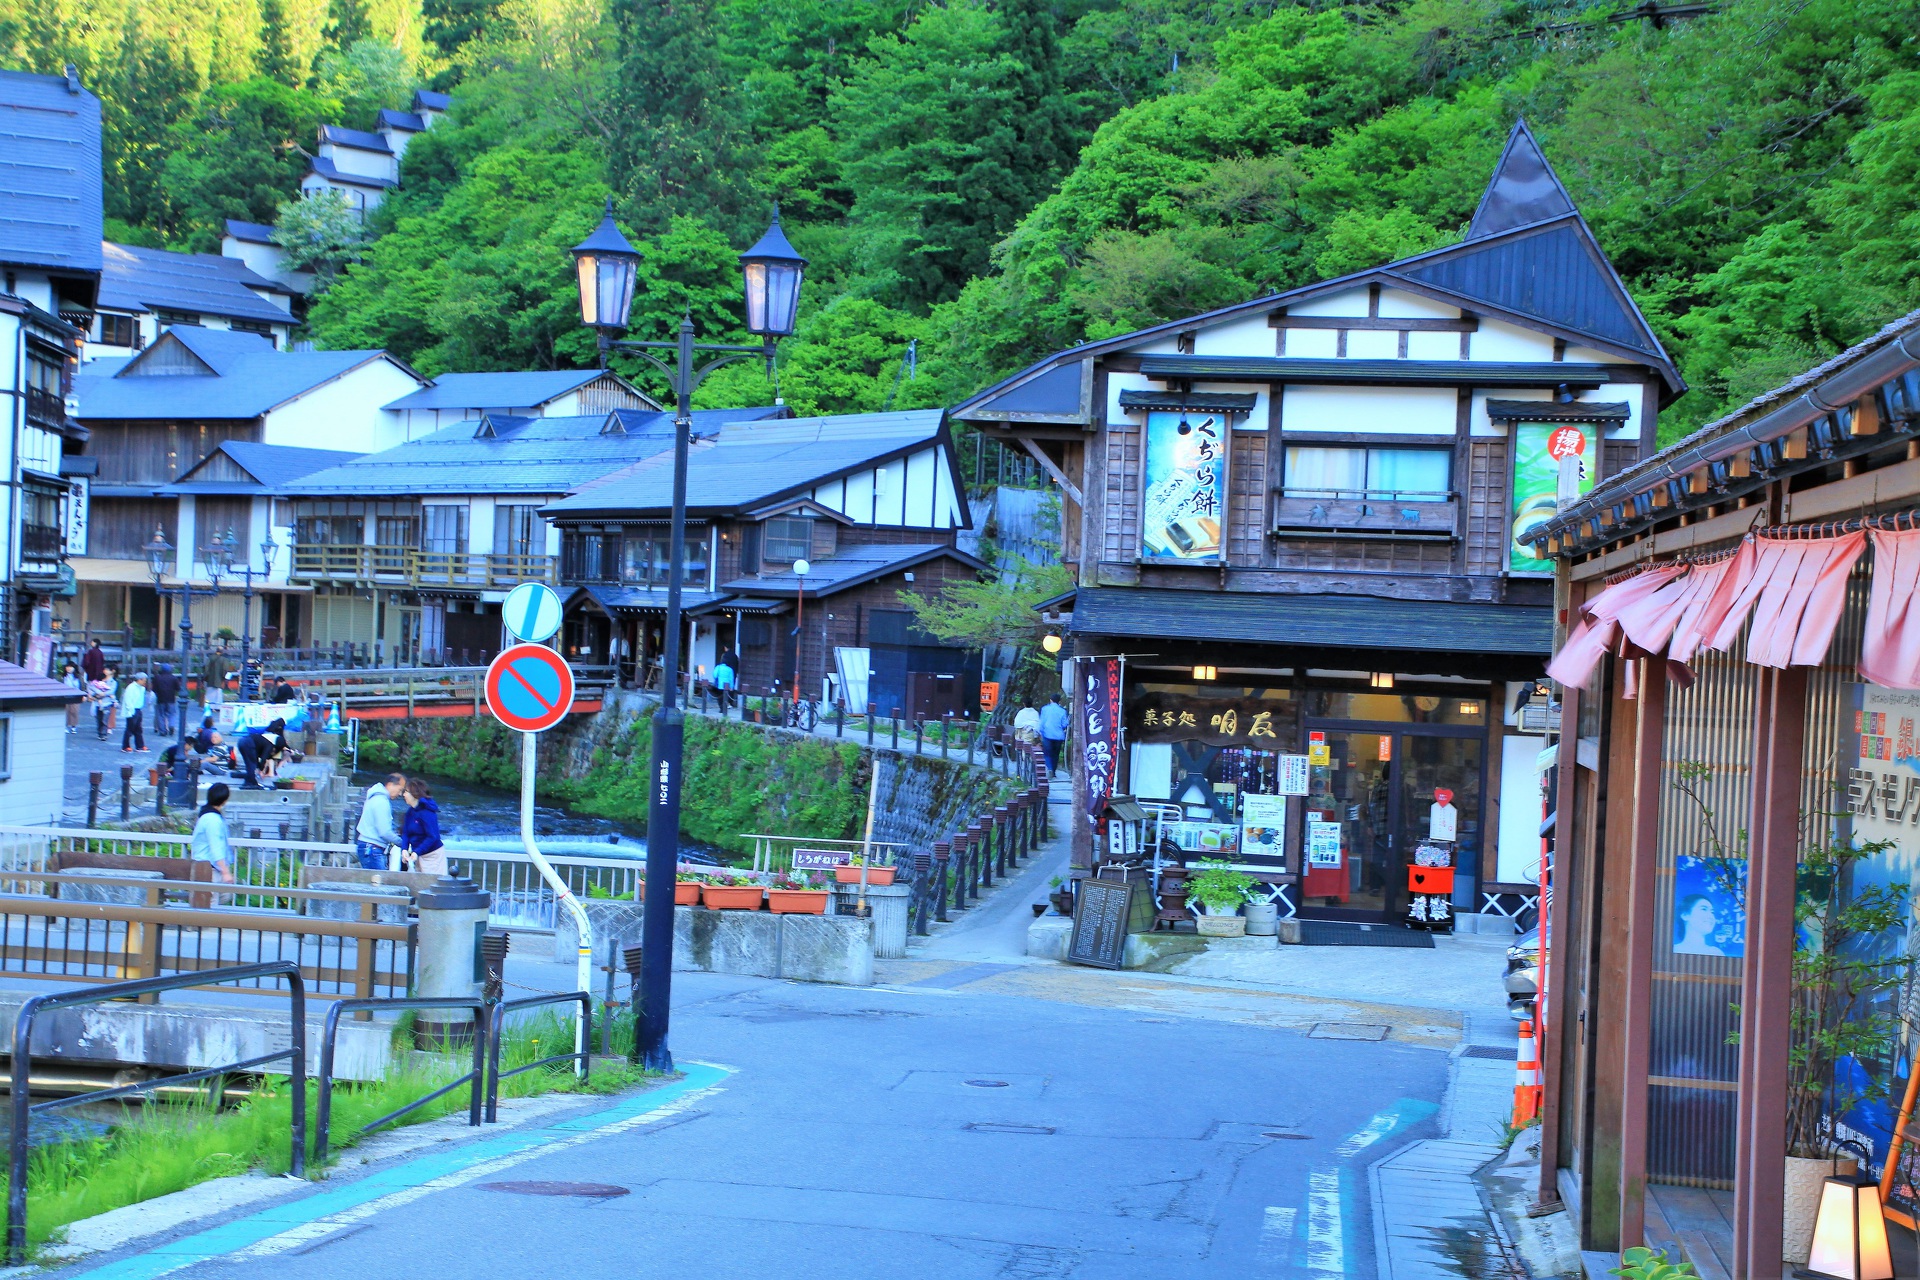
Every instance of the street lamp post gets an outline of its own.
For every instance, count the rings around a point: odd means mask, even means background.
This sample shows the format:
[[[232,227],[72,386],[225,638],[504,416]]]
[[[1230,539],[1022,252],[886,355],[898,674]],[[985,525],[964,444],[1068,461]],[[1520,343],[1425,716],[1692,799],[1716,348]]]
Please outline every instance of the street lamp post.
[[[803,666],[804,628],[804,580],[811,566],[805,558],[794,561],[793,568],[797,580],[796,595],[796,627],[794,632],[796,644],[793,690],[796,717],[801,696],[801,674]]]
[[[182,643],[181,691],[177,716],[179,723],[174,761],[184,761],[187,732],[187,691],[190,678],[192,629],[191,600],[196,595],[212,597],[219,594],[219,580],[223,567],[218,565],[217,557],[209,560],[209,570],[215,584],[211,591],[195,591],[191,586],[190,575],[184,576],[178,589],[182,603],[182,613],[179,627]],[[145,547],[157,595],[168,594],[163,582],[167,565],[172,561],[175,548],[165,538],[163,528],[156,526],[154,537]]]
[[[255,577],[270,578],[278,547],[270,535],[259,544],[263,568],[257,571],[248,562],[235,569],[234,560],[238,545],[233,529],[229,526],[222,538],[216,540],[217,555],[224,569],[242,575],[244,580],[241,670],[241,698],[246,701],[250,669],[251,602],[253,598]]]
[[[761,346],[696,343],[690,314],[683,313],[676,341],[634,342],[614,340],[611,333],[627,328],[640,255],[615,224],[610,197],[603,220],[589,237],[574,249],[583,323],[597,331],[602,368],[610,350],[640,355],[668,376],[675,395],[673,488],[661,703],[653,718],[652,798],[649,806],[641,987],[633,1058],[652,1070],[672,1070],[668,1041],[673,935],[673,888],[677,867],[684,714],[677,700],[689,442],[692,393],[715,368],[755,354],[763,356],[771,373],[776,341],[793,332],[805,260],[793,250],[780,228],[777,209],[767,233],[741,257],[748,331],[762,338]],[[695,352],[720,353],[696,368]],[[673,351],[672,365],[655,356],[653,351]]]

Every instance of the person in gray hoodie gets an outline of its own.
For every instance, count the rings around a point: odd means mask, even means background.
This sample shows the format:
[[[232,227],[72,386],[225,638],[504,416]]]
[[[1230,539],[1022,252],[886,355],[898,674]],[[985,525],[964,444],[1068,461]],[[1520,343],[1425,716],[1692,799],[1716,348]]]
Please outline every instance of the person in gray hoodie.
[[[384,782],[369,787],[366,792],[362,812],[356,827],[356,846],[361,866],[370,870],[387,870],[389,862],[388,848],[400,843],[400,837],[393,820],[393,803],[402,797],[407,779],[400,773],[391,773]]]

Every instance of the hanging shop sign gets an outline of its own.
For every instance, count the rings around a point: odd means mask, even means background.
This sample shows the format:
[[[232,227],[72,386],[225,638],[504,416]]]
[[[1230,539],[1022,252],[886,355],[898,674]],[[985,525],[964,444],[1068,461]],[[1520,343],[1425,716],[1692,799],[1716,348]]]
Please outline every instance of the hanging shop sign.
[[[1198,411],[1149,412],[1145,429],[1141,559],[1145,561],[1190,564],[1216,564],[1222,561],[1225,514],[1229,419],[1224,413]]]
[[[1210,745],[1254,747],[1278,753],[1295,748],[1298,742],[1299,703],[1258,698],[1204,698],[1185,693],[1147,692],[1128,701],[1126,723],[1130,740],[1143,743],[1201,741]],[[1305,793],[1304,782],[1295,794]]]
[[[1566,487],[1584,495],[1592,489],[1598,473],[1600,427],[1596,423],[1583,425],[1519,422],[1514,425],[1512,525],[1510,529],[1509,570],[1514,573],[1551,576],[1554,562],[1536,557],[1531,547],[1519,541],[1520,536],[1553,518],[1563,501],[1562,490],[1563,461],[1569,478]],[[1576,478],[1573,459],[1578,459]]]
[[[1121,662],[1117,659],[1092,659],[1076,663],[1076,669],[1082,672],[1080,693],[1081,729],[1086,785],[1084,801],[1088,815],[1097,815],[1114,791],[1118,756],[1121,708]]]

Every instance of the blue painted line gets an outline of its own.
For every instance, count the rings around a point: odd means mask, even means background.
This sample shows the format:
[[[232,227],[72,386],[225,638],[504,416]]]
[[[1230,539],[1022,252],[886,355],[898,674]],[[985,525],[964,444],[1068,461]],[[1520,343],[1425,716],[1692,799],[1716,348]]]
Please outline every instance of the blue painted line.
[[[289,1230],[458,1173],[486,1162],[524,1153],[645,1115],[690,1094],[717,1085],[731,1074],[726,1068],[690,1063],[682,1080],[642,1093],[597,1113],[529,1130],[518,1130],[459,1147],[455,1150],[416,1157],[334,1188],[268,1207],[228,1223],[147,1249],[141,1253],[77,1274],[85,1280],[152,1280],[196,1263],[215,1260],[253,1246]]]

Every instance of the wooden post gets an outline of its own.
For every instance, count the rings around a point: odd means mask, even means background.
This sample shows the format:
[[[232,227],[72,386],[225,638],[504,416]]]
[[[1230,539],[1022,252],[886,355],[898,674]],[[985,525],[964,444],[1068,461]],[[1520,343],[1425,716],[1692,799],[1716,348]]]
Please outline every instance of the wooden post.
[[[1799,832],[1798,809],[1805,730],[1807,668],[1760,671],[1756,703],[1757,734],[1753,776],[1746,941],[1741,1002],[1741,1042],[1735,1172],[1734,1277],[1774,1276],[1781,1267],[1787,1096],[1795,896]]]
[[[1536,1043],[1542,1082],[1541,1157],[1536,1205],[1542,1209],[1561,1203],[1558,1180],[1562,1106],[1574,1102],[1563,1094],[1564,1062],[1569,1051],[1579,1048],[1578,1025],[1567,985],[1572,968],[1566,953],[1570,932],[1571,869],[1576,846],[1577,736],[1580,690],[1564,687],[1561,694],[1561,729],[1556,759],[1555,821],[1552,882],[1554,886],[1551,914],[1538,913],[1549,942],[1543,979],[1550,1003],[1545,1020],[1535,1020],[1541,1030]]]
[[[153,923],[138,922],[128,924],[126,940],[128,963],[122,975],[128,979],[159,977],[161,935],[163,926]],[[158,885],[145,889],[145,905],[150,908],[158,908],[163,905],[163,888]],[[158,1002],[158,993],[150,993],[136,998],[138,1003],[153,1004]]]
[[[1667,685],[1664,659],[1633,659],[1640,664],[1631,792],[1630,868],[1628,884],[1625,1014],[1622,1043],[1619,1245],[1624,1249],[1644,1244],[1644,1205],[1647,1159],[1653,953],[1655,949],[1657,860],[1660,801],[1665,782],[1661,769]]]
[[[361,998],[371,998],[373,994],[373,979],[377,949],[377,941],[370,938],[360,938],[356,940],[356,958],[354,983],[355,995]],[[363,922],[374,923],[377,917],[377,904],[370,902],[362,902],[359,916]],[[371,1020],[371,1010],[361,1010],[355,1014],[355,1021]]]

